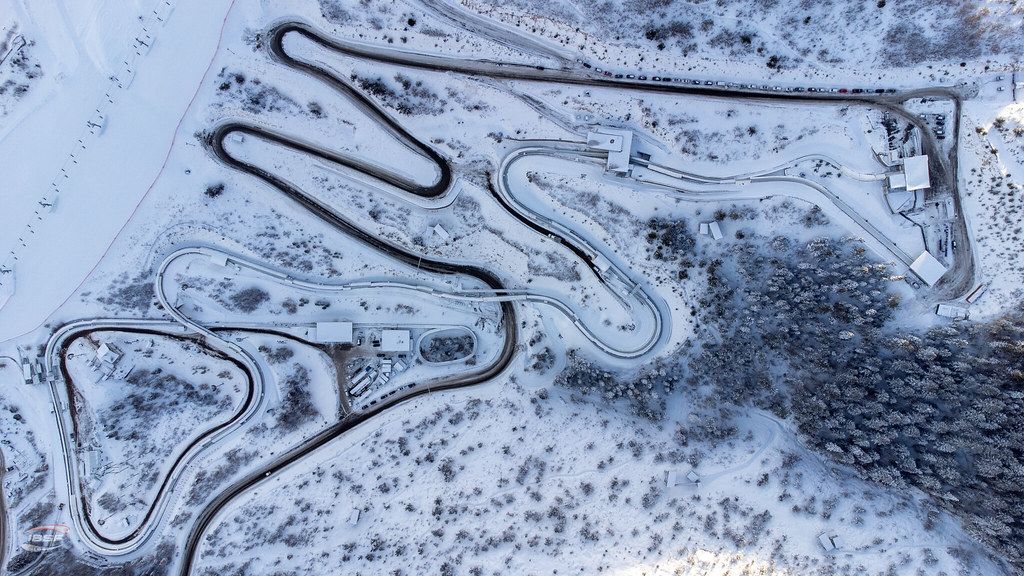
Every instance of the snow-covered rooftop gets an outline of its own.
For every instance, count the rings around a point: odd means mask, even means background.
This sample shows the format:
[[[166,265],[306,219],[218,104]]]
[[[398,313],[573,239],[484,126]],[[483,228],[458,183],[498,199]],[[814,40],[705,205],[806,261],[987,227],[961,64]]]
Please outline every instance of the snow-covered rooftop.
[[[926,284],[930,286],[935,284],[946,272],[947,268],[932,255],[928,251],[924,251],[915,259],[910,268],[912,272]]]
[[[608,152],[607,170],[619,173],[625,173],[629,171],[629,162],[632,149],[633,132],[627,130],[602,127],[588,133],[587,142],[588,147]]]
[[[408,352],[410,349],[410,334],[409,330],[402,330],[390,329],[382,331],[381,342],[381,350],[385,352]]]
[[[969,317],[969,310],[964,307],[941,303],[936,306],[936,315],[944,317],[958,319],[965,319]]]
[[[911,191],[930,187],[930,181],[927,155],[909,156],[903,161],[906,190]]]
[[[322,343],[351,343],[353,339],[353,326],[352,322],[346,321],[327,321],[316,323],[316,341]]]

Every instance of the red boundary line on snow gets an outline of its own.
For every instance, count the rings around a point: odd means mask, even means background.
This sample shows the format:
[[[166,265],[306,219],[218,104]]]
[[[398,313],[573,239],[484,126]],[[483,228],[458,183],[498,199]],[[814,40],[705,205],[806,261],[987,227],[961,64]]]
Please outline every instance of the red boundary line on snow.
[[[81,281],[60,304],[55,307],[37,326],[21,334],[9,338],[0,342],[5,343],[25,336],[39,329],[75,295],[92,275],[106,257],[127,226],[135,216],[139,209],[159,180],[167,166],[171,153],[174,149],[182,123],[189,112],[199,92],[205,84],[208,75],[216,58],[220,51],[227,19],[234,5],[235,0],[231,0],[223,19],[219,33],[217,45],[200,81],[188,104],[182,114],[174,130],[172,139],[160,169],[143,195],[139,200],[130,214],[121,226],[102,254],[98,258],[95,265],[86,274]]]

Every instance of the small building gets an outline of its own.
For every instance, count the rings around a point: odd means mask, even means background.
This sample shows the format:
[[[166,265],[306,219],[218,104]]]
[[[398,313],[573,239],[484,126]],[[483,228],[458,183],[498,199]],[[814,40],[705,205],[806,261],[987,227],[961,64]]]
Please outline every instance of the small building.
[[[450,233],[443,227],[439,223],[433,227],[433,233],[439,237],[442,242],[447,242],[451,237]]]
[[[669,489],[679,485],[679,479],[678,472],[674,469],[668,471],[666,479],[666,485]]]
[[[588,133],[587,138],[587,147],[608,152],[606,170],[620,174],[628,174],[630,170],[630,159],[633,147],[633,131],[604,127],[599,127]]]
[[[723,234],[719,225],[718,221],[713,221],[708,223],[709,233],[714,240],[719,240],[723,238]]]
[[[942,303],[937,305],[935,313],[939,316],[955,319],[967,319],[969,316],[969,310],[963,307]]]
[[[32,384],[35,376],[34,372],[34,366],[28,359],[23,357],[21,362],[21,366],[23,378],[25,384]]]
[[[411,339],[409,330],[390,329],[382,330],[381,339],[381,351],[386,352],[409,352]]]
[[[349,526],[356,526],[360,517],[360,512],[361,512],[359,508],[353,507],[348,517],[347,522]]]
[[[927,285],[931,286],[938,282],[948,269],[932,255],[927,251],[923,251],[915,260],[910,267],[911,272]]]
[[[101,342],[95,350],[96,360],[101,363],[112,364],[116,364],[120,359],[122,355],[121,351],[116,347],[105,342]]]
[[[969,303],[973,303],[977,301],[987,290],[987,284],[979,284],[969,293],[965,299]]]
[[[907,184],[906,174],[899,172],[895,172],[887,175],[887,179],[888,185],[891,190],[902,189],[906,188]]]
[[[708,235],[709,233],[709,227],[708,223],[702,221],[699,225],[699,233],[702,235]]]
[[[829,535],[823,532],[818,535],[818,542],[825,551],[830,551],[838,549],[841,543],[839,535]]]
[[[888,207],[893,214],[897,214],[917,211],[925,205],[925,198],[923,190],[907,191],[904,189],[893,189],[890,187],[887,192],[886,197]]]
[[[699,484],[700,480],[700,476],[693,470],[690,470],[686,475],[686,479],[690,482],[694,484]]]
[[[327,321],[323,322],[316,322],[315,329],[314,341],[320,343],[345,344],[351,344],[353,340],[353,323],[348,321]]]
[[[228,263],[228,256],[222,252],[216,251],[210,255],[210,259],[211,263],[215,266],[222,267],[226,267]]]

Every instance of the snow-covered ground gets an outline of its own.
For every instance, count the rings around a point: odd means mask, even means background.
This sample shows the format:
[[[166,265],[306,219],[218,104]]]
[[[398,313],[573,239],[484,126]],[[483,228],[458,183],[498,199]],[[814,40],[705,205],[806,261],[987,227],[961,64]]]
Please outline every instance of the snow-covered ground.
[[[209,429],[227,420],[243,401],[249,385],[245,374],[226,359],[211,356],[195,343],[175,340],[158,334],[139,334],[102,331],[78,338],[69,345],[66,364],[74,385],[74,399],[80,446],[79,457],[85,464],[86,490],[93,507],[92,514],[105,533],[116,535],[136,526],[144,513],[153,503],[155,492],[184,448]],[[113,350],[106,362],[98,358],[97,350]]]
[[[477,390],[418,402],[356,430],[280,476],[264,482],[230,508],[203,548],[197,573],[318,574],[343,570],[354,573],[527,574],[728,574],[745,569],[754,574],[867,573],[984,573],[994,569],[948,518],[922,500],[892,495],[849,477],[799,446],[786,425],[759,411],[739,414],[738,425],[718,415],[712,399],[678,398],[671,407],[672,416],[660,423],[638,420],[594,398],[581,399],[561,389],[538,388],[517,378]],[[840,536],[841,548],[825,553],[817,540],[820,533]],[[699,476],[696,486],[685,477],[691,470]],[[679,484],[667,486],[670,472]]]
[[[0,155],[7,166],[32,167],[6,173],[0,222],[0,262],[17,276],[15,295],[0,312],[0,338],[7,340],[36,328],[80,287],[162,171],[181,172],[188,168],[169,162],[174,143],[188,134],[177,128],[199,87],[219,44],[222,25],[229,1],[175,6],[165,0],[98,1],[74,3],[18,2],[16,8],[25,38],[35,38],[43,69],[49,70],[38,89],[32,91],[0,125]]]
[[[198,342],[127,334],[112,336],[132,359],[131,371],[100,379],[81,339],[69,348],[84,426],[78,454],[93,517],[112,535],[131,529],[167,475],[178,479],[147,543],[114,563],[164,556],[176,563],[194,519],[229,485],[370,403],[344,394],[351,371],[385,360],[372,345],[324,346],[308,338],[316,321],[354,321],[359,336],[404,326],[416,337],[438,328],[473,335],[473,355],[437,365],[414,358],[392,387],[452,378],[496,360],[504,343],[498,304],[374,287],[342,293],[296,285],[295,279],[328,286],[389,279],[449,292],[480,288],[479,281],[404,264],[339,231],[269,185],[214,160],[206,140],[215,126],[242,121],[380,166],[418,184],[432,184],[438,168],[323,81],[291,69],[268,56],[266,30],[282,21],[302,20],[332,36],[382,49],[558,68],[584,61],[615,71],[773,84],[918,88],[968,83],[956,161],[980,282],[990,289],[971,309],[976,319],[991,319],[1020,306],[1024,113],[1024,90],[1010,85],[1021,44],[1021,11],[1004,3],[945,5],[914,2],[623,2],[434,0],[220,0],[195,4],[162,0],[47,2],[0,0],[0,204],[0,415],[9,555],[13,556],[33,525],[73,522],[58,467],[64,465],[47,383],[26,383],[20,362],[36,360],[54,328],[82,318],[169,318],[156,298],[155,270],[181,247],[212,246],[287,275],[285,280],[196,257],[175,261],[162,281],[172,307],[200,325],[232,326],[218,334],[251,353],[266,380],[252,418],[172,471],[172,461],[195,436],[227,419],[241,400],[245,374]],[[720,340],[697,311],[714,269],[753,239],[805,245],[820,238],[847,239],[898,279],[907,266],[812,185],[824,186],[913,258],[923,249],[921,231],[887,207],[881,180],[888,169],[874,155],[886,147],[883,111],[873,106],[740,101],[433,72],[343,56],[301,37],[287,38],[287,52],[336,72],[452,163],[456,183],[438,199],[418,198],[367,176],[251,135],[229,137],[226,150],[306,191],[359,228],[412,254],[486,268],[513,290],[559,301],[572,316],[549,305],[516,302],[518,345],[505,372],[470,390],[427,394],[382,413],[264,481],[229,504],[201,541],[196,574],[354,573],[805,574],[1001,574],[998,554],[920,490],[872,484],[808,448],[791,420],[684,386],[650,399],[665,415],[652,422],[624,404],[556,385],[563,368],[581,356],[625,382],[660,357],[676,358]],[[507,191],[532,213],[559,223],[626,274],[666,317],[653,353],[637,359],[612,358],[595,341],[635,347],[653,328],[644,312],[562,242],[524,226],[491,192],[504,157],[530,145],[581,146],[597,124],[628,129],[653,162],[705,178],[741,181],[687,186],[646,172],[647,183],[607,173],[602,159],[575,153],[526,157],[509,165]],[[897,326],[917,329],[947,322],[907,283],[890,281]],[[751,182],[748,175],[777,169],[791,181]],[[67,554],[85,558],[89,544],[73,532]],[[174,391],[191,387],[207,392],[194,405]],[[713,220],[725,235],[718,241],[698,231]],[[914,112],[951,108],[945,101],[917,103]],[[822,550],[818,535],[838,536],[838,550]]]

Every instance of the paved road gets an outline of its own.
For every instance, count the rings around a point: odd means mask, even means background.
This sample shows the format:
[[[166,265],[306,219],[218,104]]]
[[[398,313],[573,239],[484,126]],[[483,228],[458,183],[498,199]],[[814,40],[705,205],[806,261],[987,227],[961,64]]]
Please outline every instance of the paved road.
[[[918,128],[921,133],[923,152],[931,157],[930,170],[933,190],[938,194],[949,193],[953,198],[956,215],[953,225],[953,236],[957,241],[958,249],[949,271],[934,289],[935,297],[941,299],[955,299],[963,296],[973,287],[975,276],[975,260],[960,194],[957,155],[962,103],[962,94],[955,88],[935,87],[901,91],[894,94],[854,94],[763,91],[756,89],[610,78],[582,68],[554,68],[418,54],[334,38],[328,38],[306,23],[290,22],[279,25],[271,31],[271,51],[280,59],[285,38],[290,35],[300,36],[314,43],[351,57],[413,68],[478,76],[571,85],[582,85],[634,91],[681,94],[750,101],[835,105],[840,104],[858,104],[887,110]],[[954,103],[955,113],[950,138],[954,145],[950,157],[940,154],[938,141],[921,118],[905,109],[903,102],[917,98],[936,98],[949,99]]]
[[[251,417],[262,396],[262,375],[248,363],[210,345],[203,335],[182,333],[180,324],[158,321],[96,319],[76,322],[60,328],[49,341],[46,358],[49,370],[61,376],[51,380],[51,392],[54,402],[54,409],[64,461],[63,468],[69,501],[69,514],[81,537],[95,550],[111,555],[123,555],[136,549],[146,541],[153,526],[151,520],[164,505],[167,492],[173,490],[182,467],[204,448],[212,445],[225,434],[242,425],[247,417]],[[74,383],[67,368],[66,357],[68,348],[74,340],[102,331],[111,331],[194,339],[209,353],[232,363],[247,376],[247,386],[245,398],[228,420],[203,432],[185,447],[176,457],[143,518],[131,532],[120,537],[109,537],[103,534],[93,521],[90,504],[83,490],[76,458],[76,447],[82,439],[73,402],[74,394]],[[69,445],[73,434],[76,446]],[[70,422],[63,421],[65,412]]]
[[[717,97],[833,104],[847,102],[884,107],[921,128],[919,119],[902,109],[898,96],[771,93],[733,89],[723,90],[677,84],[663,84],[605,79],[570,70],[452,59],[393,51],[325,38],[305,23],[285,23],[270,32],[270,52],[276,60],[295,69],[301,70],[333,86],[346,95],[400,139],[418,149],[438,166],[440,176],[433,185],[416,185],[379,167],[341,155],[330,157],[305,144],[299,146],[306,152],[368,174],[417,196],[441,195],[451,182],[452,172],[448,162],[429,146],[418,141],[373,102],[319,66],[292,57],[284,50],[284,39],[291,34],[300,35],[313,42],[353,57],[417,68],[502,78]],[[483,381],[501,372],[510,360],[516,340],[515,311],[508,302],[503,302],[503,321],[506,328],[506,345],[497,363],[465,379],[417,389],[408,395],[351,416],[233,484],[200,513],[187,539],[180,571],[183,576],[189,573],[203,535],[223,508],[234,499],[354,427],[402,401],[438,390],[456,388]],[[493,290],[502,291],[501,283],[492,273],[478,268],[423,259],[361,230],[343,217],[285,180],[231,155],[224,147],[225,137],[240,132],[267,138],[285,146],[293,147],[295,142],[256,126],[231,122],[217,129],[211,139],[211,148],[222,163],[261,179],[339,230],[404,262],[441,274],[468,274],[481,279]],[[956,193],[956,179],[946,170],[933,168],[933,179]],[[941,94],[959,100],[959,94],[937,89],[918,92],[919,96]]]
[[[420,184],[367,161],[320,148],[304,141],[243,122],[232,122],[216,127],[209,140],[214,155],[225,165],[259,178],[338,230],[409,265],[443,275],[467,275],[478,279],[496,294],[506,291],[496,275],[476,266],[426,259],[362,230],[328,206],[279,177],[234,156],[225,148],[225,140],[235,134],[251,135],[359,171],[414,196],[437,199],[449,189],[453,178],[450,163],[434,148],[416,138],[367,97],[320,66],[290,56],[284,49],[285,38],[293,34],[352,57],[416,68],[509,79],[581,85],[639,91],[678,93],[712,97],[836,104],[846,102],[877,106],[890,110],[922,129],[925,150],[939,162],[931,167],[936,188],[944,186],[953,194],[959,220],[956,232],[961,250],[956,259],[957,272],[949,283],[951,292],[968,290],[973,279],[973,260],[956,186],[956,155],[943,159],[936,152],[938,145],[921,120],[905,111],[899,103],[908,97],[941,96],[953,99],[957,107],[954,142],[959,128],[960,95],[949,89],[931,89],[894,95],[857,95],[770,93],[741,89],[724,89],[678,84],[609,79],[565,66],[559,69],[495,62],[462,60],[406,53],[325,38],[306,24],[288,22],[271,31],[270,53],[278,62],[311,75],[340,91],[412,151],[419,153],[437,167],[437,179],[431,184]],[[501,303],[504,347],[494,362],[470,374],[425,385],[363,412],[346,416],[341,422],[276,458],[273,462],[237,481],[202,511],[189,535],[181,568],[183,575],[188,573],[203,534],[225,504],[294,462],[390,407],[409,399],[432,392],[471,385],[488,380],[503,371],[511,360],[517,343],[516,310],[510,301],[504,299]],[[176,319],[206,339],[219,339],[213,331],[169,310]],[[580,244],[563,236],[561,241],[580,256]],[[139,529],[152,526],[153,505]],[[100,541],[104,541],[86,514],[82,515]],[[117,547],[119,539],[107,539],[106,543]],[[593,257],[583,259],[593,267]]]

